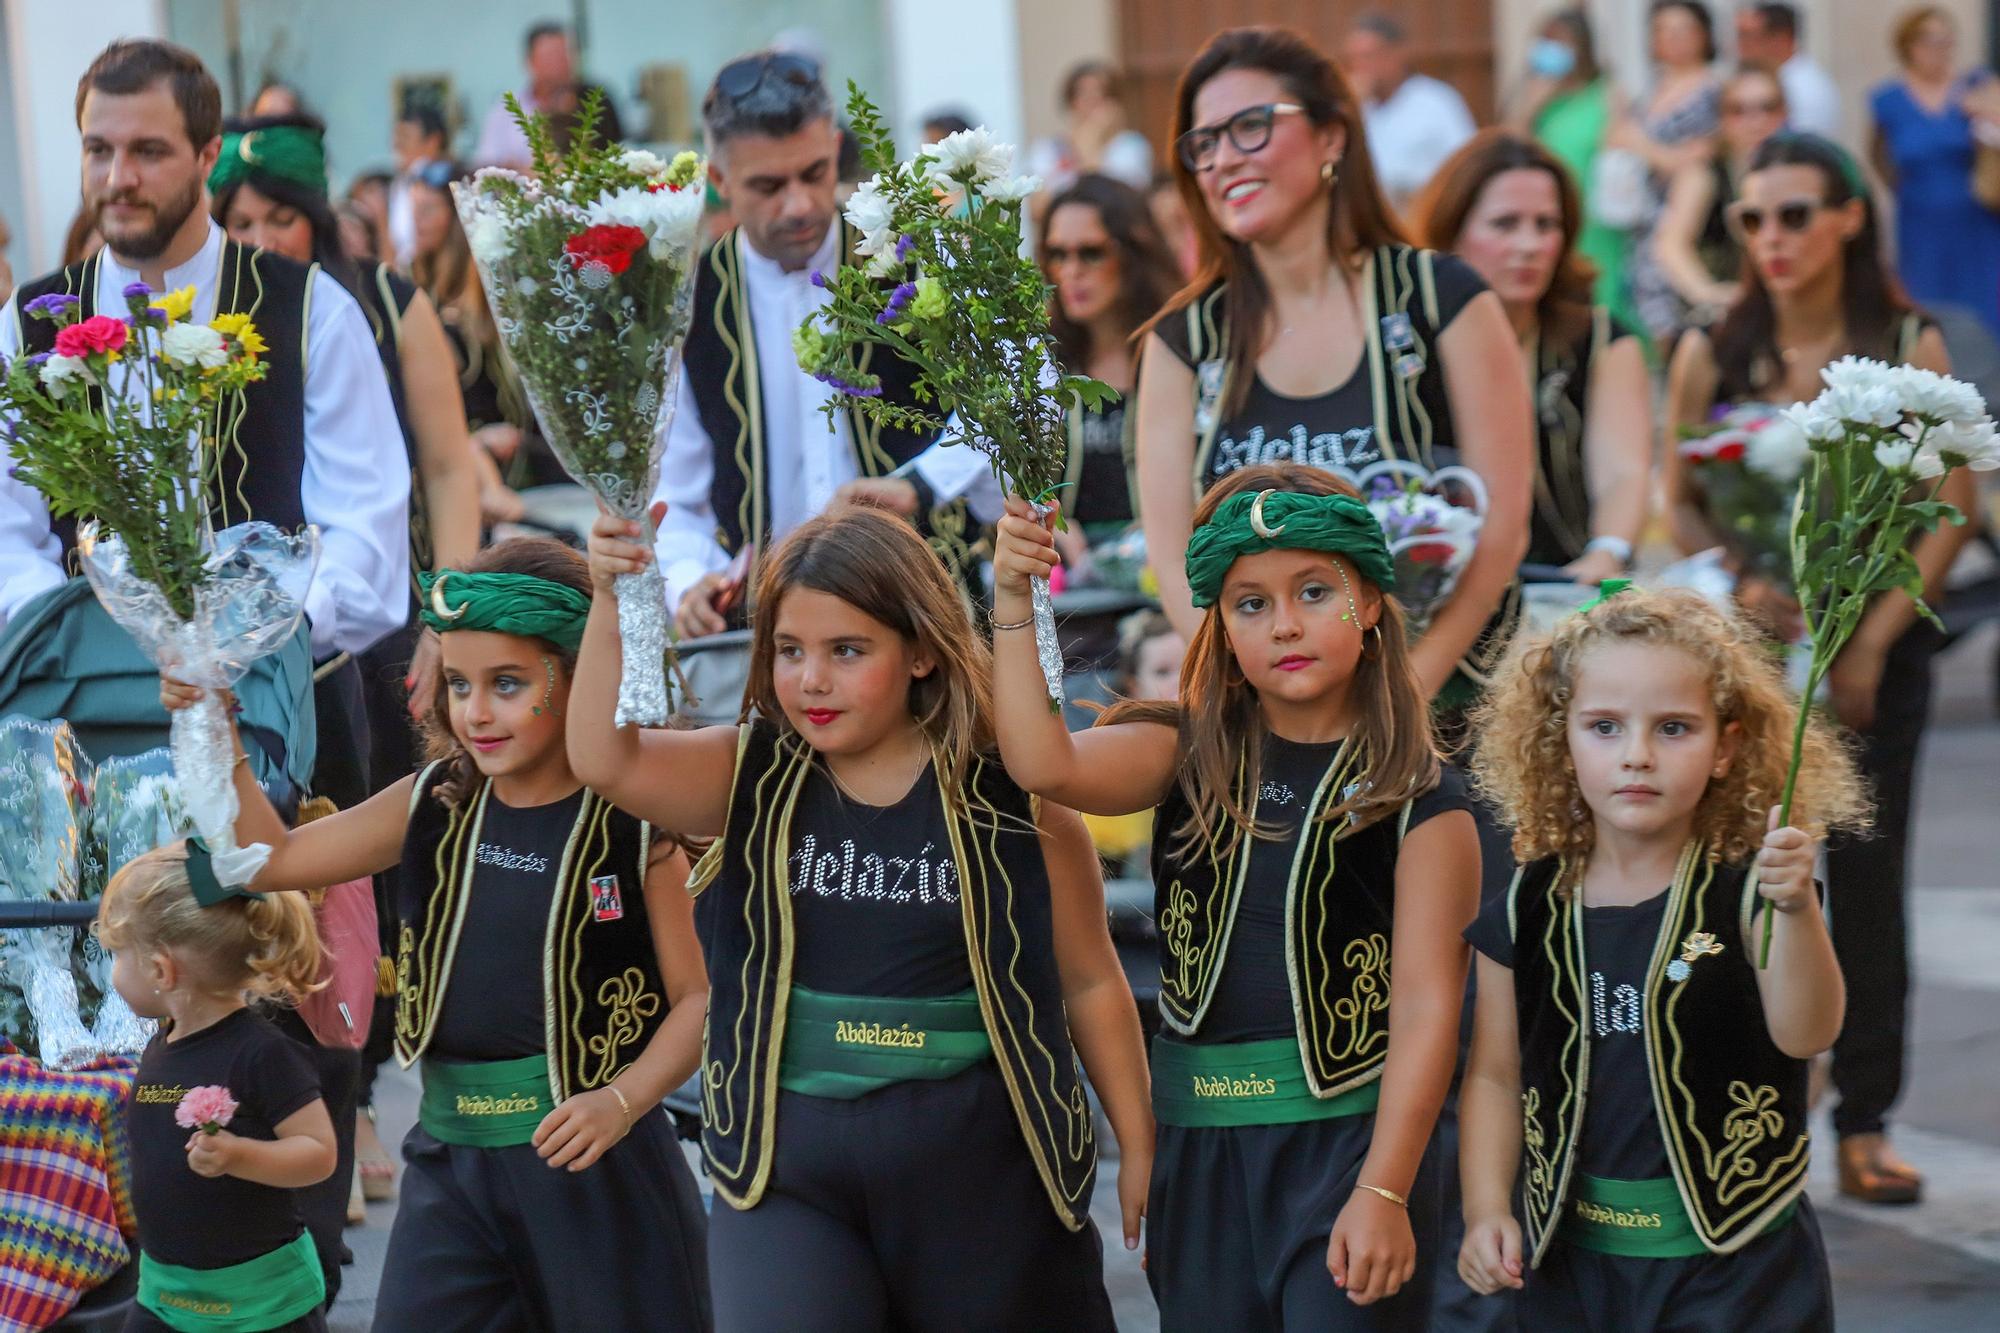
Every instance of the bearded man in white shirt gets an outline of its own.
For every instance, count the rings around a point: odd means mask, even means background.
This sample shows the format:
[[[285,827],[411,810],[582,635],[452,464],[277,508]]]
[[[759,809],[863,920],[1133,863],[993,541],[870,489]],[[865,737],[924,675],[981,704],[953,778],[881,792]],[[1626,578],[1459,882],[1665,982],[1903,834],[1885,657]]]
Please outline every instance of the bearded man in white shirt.
[[[316,671],[320,742],[315,788],[344,807],[369,796],[360,678],[351,658],[404,623],[408,598],[408,468],[388,387],[368,323],[354,299],[323,271],[231,243],[208,216],[205,183],[220,148],[220,93],[194,53],[162,41],[119,41],[104,49],[79,81],[76,111],[82,142],[82,200],[106,244],[98,256],[23,285],[0,313],[0,357],[49,351],[56,326],[21,314],[31,301],[58,293],[80,302],[79,314],[123,314],[125,287],[141,280],[155,293],[195,288],[191,319],[205,323],[222,311],[249,314],[268,345],[266,378],[245,389],[242,420],[216,462],[210,488],[211,520],[218,529],[256,518],[290,531],[311,522],[321,529],[321,557],[304,601]],[[0,479],[0,626],[67,580],[77,524],[52,518],[42,494],[13,478]]]
[[[712,180],[738,224],[711,246],[698,265],[693,326],[686,342],[676,410],[667,426],[659,498],[668,503],[656,550],[681,635],[720,633],[742,606],[746,570],[730,570],[733,558],[751,546],[767,551],[792,529],[840,498],[877,504],[910,519],[970,591],[976,587],[976,523],[998,517],[1000,498],[985,457],[970,448],[874,424],[844,402],[829,421],[822,408],[839,393],[801,371],[792,348],[792,332],[831,297],[814,279],[849,259],[860,234],[836,214],[840,132],[817,62],[797,53],[764,50],[723,67],[702,104]],[[908,400],[914,371],[893,358],[878,356],[871,365],[890,400]]]

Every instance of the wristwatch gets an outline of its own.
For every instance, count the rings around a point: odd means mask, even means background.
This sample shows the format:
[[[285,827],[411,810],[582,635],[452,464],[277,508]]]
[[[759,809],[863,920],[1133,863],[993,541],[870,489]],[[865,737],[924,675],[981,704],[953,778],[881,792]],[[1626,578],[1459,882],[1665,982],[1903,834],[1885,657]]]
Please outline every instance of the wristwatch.
[[[1632,544],[1623,538],[1612,535],[1602,535],[1592,538],[1583,549],[1585,554],[1601,551],[1612,554],[1620,563],[1622,567],[1628,569],[1632,566],[1634,553]]]

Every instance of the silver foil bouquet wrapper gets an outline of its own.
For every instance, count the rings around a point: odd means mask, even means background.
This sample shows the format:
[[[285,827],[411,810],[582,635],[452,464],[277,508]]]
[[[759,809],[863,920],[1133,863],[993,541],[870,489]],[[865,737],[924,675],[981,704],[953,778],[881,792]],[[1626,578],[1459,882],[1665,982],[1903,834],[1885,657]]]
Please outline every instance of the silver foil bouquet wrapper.
[[[511,172],[488,169],[453,191],[501,336],[548,444],[573,479],[590,491],[610,514],[638,522],[649,549],[655,536],[648,507],[657,486],[664,436],[677,400],[682,346],[692,321],[698,191],[626,191],[584,204]],[[674,709],[671,635],[664,580],[656,564],[621,577],[614,584],[624,662],[615,714],[617,725],[665,726]],[[632,248],[614,248],[619,233]]]
[[[171,714],[169,746],[186,816],[211,850],[216,879],[227,888],[249,884],[271,854],[263,843],[237,848],[233,829],[239,810],[233,783],[233,751],[228,714],[214,691],[234,686],[254,661],[278,650],[297,633],[319,552],[317,528],[289,535],[263,522],[250,522],[213,534],[192,618],[181,620],[160,590],[134,573],[122,541],[88,523],[79,533],[78,549],[84,571],[106,610],[164,672],[211,691],[198,705]]]
[[[0,723],[0,898],[22,902],[74,902],[98,898],[110,874],[127,859],[175,837],[171,777],[163,750],[93,770],[66,723],[11,717]],[[155,1024],[134,1014],[111,985],[111,960],[92,931],[39,927],[0,931],[0,1032],[53,1068],[76,1068],[104,1055],[136,1056],[151,1037]],[[127,836],[111,838],[124,854],[110,855],[106,829],[130,830]]]

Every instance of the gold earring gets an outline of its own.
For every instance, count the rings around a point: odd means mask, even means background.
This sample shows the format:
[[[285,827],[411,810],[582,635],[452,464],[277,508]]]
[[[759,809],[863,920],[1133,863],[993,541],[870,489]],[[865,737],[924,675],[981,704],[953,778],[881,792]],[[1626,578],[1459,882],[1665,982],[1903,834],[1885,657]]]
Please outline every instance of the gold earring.
[[[1320,174],[1323,183],[1329,186],[1333,184],[1337,176],[1337,163],[1329,161],[1324,163]]]

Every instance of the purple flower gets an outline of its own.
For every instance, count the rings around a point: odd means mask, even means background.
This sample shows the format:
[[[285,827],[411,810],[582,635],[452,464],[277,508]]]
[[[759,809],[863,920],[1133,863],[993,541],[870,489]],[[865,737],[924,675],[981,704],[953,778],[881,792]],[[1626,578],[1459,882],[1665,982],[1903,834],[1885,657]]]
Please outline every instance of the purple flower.
[[[39,368],[42,364],[48,360],[51,353],[47,352],[41,352],[29,355],[26,359],[29,365]]]
[[[141,281],[132,283],[124,287],[121,294],[128,301],[146,298],[151,295],[151,290],[148,285]]]
[[[912,239],[907,233],[899,237],[896,246],[895,255],[896,261],[900,264],[906,262],[913,245]]]
[[[830,385],[847,396],[861,398],[873,398],[880,397],[883,391],[880,385],[862,386],[851,383],[830,372],[816,372],[814,378]]]
[[[813,286],[824,289],[828,287],[828,284],[823,273],[815,268],[810,275],[810,281]]]
[[[64,293],[48,293],[27,303],[24,309],[26,313],[51,320],[81,303],[78,297]]]
[[[897,286],[892,292],[884,309],[876,318],[875,322],[879,325],[889,325],[899,318],[916,292],[915,283],[906,281]]]

